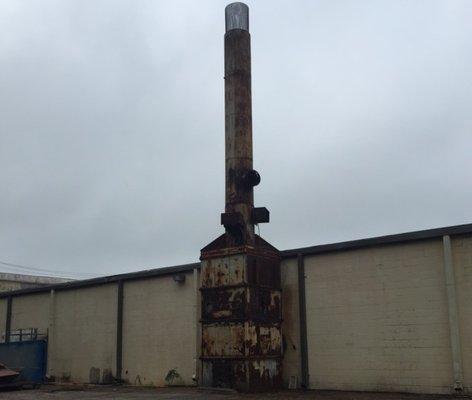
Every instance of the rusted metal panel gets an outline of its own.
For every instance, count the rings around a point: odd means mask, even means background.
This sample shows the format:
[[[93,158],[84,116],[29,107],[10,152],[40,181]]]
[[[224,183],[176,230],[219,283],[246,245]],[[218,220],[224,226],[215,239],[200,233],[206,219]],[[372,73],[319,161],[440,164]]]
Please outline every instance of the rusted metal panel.
[[[275,255],[272,257],[257,255],[249,255],[247,262],[247,284],[280,288],[281,286],[280,262],[280,258]]]
[[[275,321],[280,321],[282,317],[281,300],[281,291],[274,289],[257,287],[253,287],[248,290],[247,312],[250,317],[255,320]]]
[[[234,288],[216,289],[202,291],[202,320],[227,320],[242,319],[246,317],[247,301],[247,289],[244,287],[238,287]]]
[[[280,357],[282,354],[282,340],[280,324],[262,324],[250,322],[242,323],[217,323],[203,326],[202,331],[202,357],[206,358],[213,357],[219,358],[232,357],[260,357],[271,356]]]
[[[267,326],[258,326],[258,343],[257,354],[267,355],[282,356],[282,339],[281,330],[279,325],[271,325]]]
[[[217,287],[237,285],[244,283],[251,285],[256,285],[279,288],[281,287],[280,276],[280,258],[276,253],[271,257],[264,255],[260,255],[240,253],[225,257],[208,258],[202,260],[202,287]]]
[[[206,321],[237,320],[243,320],[247,318],[258,321],[266,321],[277,322],[281,321],[282,316],[281,301],[281,294],[280,290],[273,289],[262,287],[250,287],[241,286],[237,287],[202,289],[202,320]]]
[[[276,248],[259,236],[255,234],[255,245],[233,245],[229,234],[226,232],[214,240],[202,249],[201,252],[200,260],[213,259],[225,257],[233,255],[244,254],[262,257],[276,261],[280,259],[280,253]]]
[[[215,360],[207,360],[203,361],[202,370],[202,385],[207,386],[227,388],[233,388],[242,389],[241,385],[245,383],[246,369],[246,365],[244,361],[227,359],[217,359]]]
[[[260,324],[246,323],[245,355],[250,357],[257,356],[282,356],[282,340],[280,324]]]
[[[254,391],[261,391],[276,390],[281,387],[282,375],[282,363],[280,359],[272,359],[267,359],[248,361],[248,380],[249,390]]]
[[[282,316],[279,257],[272,247],[265,246],[266,256],[254,249],[249,253],[232,254],[227,257],[202,258],[202,285],[201,289],[202,299],[202,383],[211,386],[231,387],[246,391],[272,390],[280,387],[281,380],[282,336],[281,328]],[[215,246],[210,246],[209,251],[215,251]]]
[[[245,261],[246,255],[241,254],[225,257],[202,260],[202,287],[205,288],[238,285],[245,282]]]
[[[221,359],[216,360],[207,360],[203,362],[203,369],[202,385],[207,386],[234,388],[243,391],[254,391],[256,392],[277,390],[281,385],[281,380],[282,374],[281,367],[282,363],[280,359],[229,360]]]
[[[245,355],[245,325],[241,323],[230,323],[226,324],[215,324],[202,326],[202,357],[223,357],[234,356],[241,357]]]

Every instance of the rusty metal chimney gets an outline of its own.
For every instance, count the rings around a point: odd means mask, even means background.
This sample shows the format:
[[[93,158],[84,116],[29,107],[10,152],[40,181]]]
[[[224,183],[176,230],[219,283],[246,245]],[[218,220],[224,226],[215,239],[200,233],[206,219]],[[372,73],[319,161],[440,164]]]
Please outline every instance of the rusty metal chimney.
[[[263,208],[254,209],[254,187],[260,183],[260,176],[253,168],[252,127],[251,70],[251,56],[249,26],[249,9],[245,3],[230,3],[225,10],[226,31],[224,40],[225,46],[225,138],[226,190],[225,197],[226,201],[225,212],[221,217],[221,221],[229,235],[229,239],[233,245],[249,244],[254,245],[254,223],[268,222],[269,215],[267,209]]]
[[[226,33],[224,39],[225,73],[225,145],[226,199],[225,212],[220,216],[226,232],[201,250],[201,369],[199,380],[202,386],[229,387],[245,391],[265,391],[277,389],[281,384],[282,344],[281,321],[280,255],[277,249],[254,233],[255,224],[269,221],[269,212],[265,207],[254,208],[254,187],[260,183],[260,176],[253,168],[251,85],[251,56],[249,26],[249,8],[240,2],[229,4],[225,10]]]

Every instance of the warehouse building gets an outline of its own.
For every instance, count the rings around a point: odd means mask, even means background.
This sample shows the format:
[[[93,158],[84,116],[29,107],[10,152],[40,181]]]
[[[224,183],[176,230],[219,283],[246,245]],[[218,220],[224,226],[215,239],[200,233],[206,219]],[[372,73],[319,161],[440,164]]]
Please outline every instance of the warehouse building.
[[[472,392],[472,224],[283,251],[281,264],[283,307],[283,386],[319,389],[435,393]],[[110,383],[118,379],[134,385],[193,385],[200,372],[199,350],[200,346],[200,263],[17,290],[0,294],[0,322],[4,342],[18,340],[15,331],[35,329],[41,337],[47,338],[47,377],[58,382]]]
[[[0,292],[15,290],[34,287],[43,286],[70,281],[72,279],[59,278],[55,277],[43,276],[24,274],[14,273],[0,272]]]

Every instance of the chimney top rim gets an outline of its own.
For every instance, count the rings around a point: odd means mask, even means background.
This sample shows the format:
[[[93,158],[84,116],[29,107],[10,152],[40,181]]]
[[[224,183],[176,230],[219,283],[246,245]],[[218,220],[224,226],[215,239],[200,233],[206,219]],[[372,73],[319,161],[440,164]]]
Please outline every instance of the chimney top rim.
[[[245,3],[239,2],[229,3],[225,8],[225,18],[226,32],[235,29],[240,29],[244,30],[249,31],[249,7]]]

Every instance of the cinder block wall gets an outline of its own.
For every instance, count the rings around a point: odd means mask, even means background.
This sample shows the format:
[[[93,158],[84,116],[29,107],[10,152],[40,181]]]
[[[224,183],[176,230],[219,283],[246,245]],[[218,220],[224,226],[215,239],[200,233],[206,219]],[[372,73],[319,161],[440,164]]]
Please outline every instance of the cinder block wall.
[[[12,331],[17,329],[32,328],[37,328],[39,334],[46,335],[48,334],[49,322],[49,316],[50,296],[48,292],[44,293],[33,294],[16,297],[12,303],[12,308],[11,327]]]
[[[289,386],[291,376],[296,378],[297,383],[299,386],[301,377],[300,352],[299,305],[298,276],[297,259],[293,259],[284,260],[281,265],[282,297],[283,322],[282,327],[284,350],[283,373],[283,382],[285,387]]]
[[[48,333],[48,376],[60,382],[111,383],[116,375],[118,282],[108,284],[12,296],[11,330],[23,328],[37,328],[42,333]],[[122,378],[130,384],[163,386],[168,372],[174,369],[178,376],[170,383],[192,385],[197,363],[197,297],[198,283],[193,281],[199,276],[191,272],[185,274],[185,283],[174,282],[172,275],[160,277],[133,280],[124,282],[123,309],[123,353]],[[0,298],[0,327],[5,332],[7,313],[7,298]]]
[[[450,393],[453,382],[445,281],[441,240],[432,240],[395,244],[308,257],[305,261],[310,388],[325,389]]]
[[[453,263],[455,271],[455,276],[457,291],[457,298],[462,355],[464,386],[472,393],[472,235],[465,237],[453,238],[452,242],[453,258]]]
[[[52,318],[53,324],[48,352],[48,373],[58,381],[102,383],[110,382],[115,374],[116,357],[117,283],[88,287],[73,290],[58,291],[54,294]]]
[[[444,245],[441,236],[434,239],[420,240],[304,255],[307,353],[309,389],[401,391],[424,393],[451,393],[454,385],[449,292],[445,279]],[[174,368],[179,377],[173,383],[193,385],[192,375],[198,370],[199,318],[198,273],[189,269],[184,283],[175,282],[172,275],[135,278],[123,281],[123,335],[122,378],[130,384],[160,386],[166,384],[165,377]],[[117,340],[118,286],[116,282],[30,294],[12,295],[11,329],[36,327],[48,331],[48,373],[57,379],[74,382],[106,382],[117,373]],[[455,282],[463,382],[465,391],[472,392],[472,235],[452,236],[452,265]],[[282,260],[284,360],[283,378],[286,386],[294,376],[300,385],[302,379],[300,338],[305,334],[300,329],[299,280],[296,256]],[[0,325],[3,333],[6,327],[7,295],[0,299]]]
[[[166,384],[166,376],[172,369],[178,374],[171,383],[189,385],[195,384],[192,378],[195,373],[196,363],[196,295],[192,272],[185,275],[185,283],[175,283],[172,276],[159,277],[145,280],[138,280],[124,283],[123,339],[123,379],[131,384],[162,386]]]

